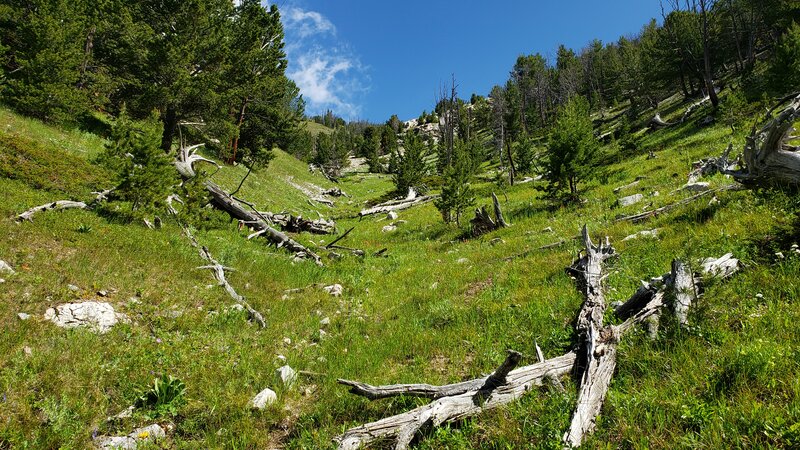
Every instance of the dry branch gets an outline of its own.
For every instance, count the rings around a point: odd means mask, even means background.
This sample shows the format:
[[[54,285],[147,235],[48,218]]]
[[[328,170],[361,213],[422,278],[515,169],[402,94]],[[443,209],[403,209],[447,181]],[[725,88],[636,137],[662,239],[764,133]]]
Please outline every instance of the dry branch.
[[[88,205],[84,202],[64,200],[61,200],[34,207],[20,214],[16,218],[17,223],[26,220],[32,222],[32,218],[36,213],[41,212],[54,210],[77,209],[88,209]]]
[[[674,203],[648,211],[627,216],[620,217],[615,220],[615,222],[629,221],[636,223],[646,220],[652,217],[657,216],[693,202],[701,198],[718,192],[730,190],[735,190],[739,189],[739,186],[735,184],[731,184],[722,187],[701,192],[692,196]]]
[[[182,225],[184,232],[189,239],[192,245],[198,249],[200,257],[211,264],[197,268],[199,269],[207,269],[211,270],[214,277],[230,296],[247,311],[250,318],[258,323],[262,327],[266,327],[266,323],[263,317],[259,312],[252,308],[243,296],[239,295],[228,281],[225,275],[225,271],[231,269],[224,266],[214,259],[207,248],[199,245],[196,239],[191,233],[188,228]]]

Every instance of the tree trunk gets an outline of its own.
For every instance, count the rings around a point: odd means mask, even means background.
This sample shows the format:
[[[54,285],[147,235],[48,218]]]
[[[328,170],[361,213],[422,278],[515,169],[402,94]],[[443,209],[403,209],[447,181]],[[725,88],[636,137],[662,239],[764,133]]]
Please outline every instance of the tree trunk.
[[[178,121],[177,117],[177,113],[174,107],[168,106],[166,111],[162,119],[164,130],[163,130],[161,147],[164,152],[169,154],[172,150],[172,145]]]
[[[714,108],[719,107],[719,100],[714,85],[710,57],[710,51],[707,10],[706,6],[708,0],[700,0],[699,3],[701,8],[702,18],[703,51],[704,55],[704,79],[709,98]]]

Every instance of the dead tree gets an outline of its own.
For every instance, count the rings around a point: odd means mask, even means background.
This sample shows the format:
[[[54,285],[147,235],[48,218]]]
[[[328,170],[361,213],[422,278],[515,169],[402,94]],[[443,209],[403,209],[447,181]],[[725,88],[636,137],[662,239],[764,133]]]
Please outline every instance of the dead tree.
[[[783,186],[800,187],[800,153],[797,145],[791,145],[790,141],[800,138],[794,135],[794,123],[800,119],[800,94],[795,94],[783,99],[768,112],[766,123],[759,129],[754,125],[749,136],[746,138],[743,152],[738,161],[739,169],[732,169],[736,166],[728,160],[729,149],[715,162],[722,172],[732,176],[736,181],[750,187]],[[772,117],[772,111],[789,102],[777,116]]]
[[[326,220],[322,219],[312,220],[305,219],[301,216],[297,216],[287,213],[282,213],[260,212],[259,215],[267,219],[273,223],[280,225],[282,230],[288,232],[309,232],[315,234],[332,234],[335,230],[335,222],[332,220]]]
[[[579,313],[576,328],[581,337],[579,349],[545,361],[537,345],[538,363],[514,369],[521,359],[519,353],[511,352],[503,363],[492,375],[459,383],[440,386],[424,384],[403,384],[380,386],[340,379],[339,383],[350,387],[350,392],[373,400],[402,395],[434,399],[431,403],[406,412],[352,428],[334,439],[340,450],[354,450],[381,441],[393,441],[394,449],[406,449],[421,429],[461,420],[512,402],[543,383],[558,383],[558,378],[573,372],[579,379],[578,401],[569,429],[562,438],[568,447],[579,447],[586,434],[593,431],[616,365],[617,346],[622,336],[637,325],[645,325],[660,314],[664,307],[675,303],[672,293],[676,292],[674,280],[682,276],[681,264],[673,264],[672,272],[638,289],[629,300],[616,309],[617,315],[625,321],[619,325],[603,325],[603,317],[606,307],[602,286],[604,262],[615,255],[615,250],[608,244],[593,245],[585,226],[582,235],[587,250],[566,271],[575,277],[585,301]],[[737,263],[729,254],[719,259],[704,261],[703,271],[713,274],[732,274]],[[686,301],[681,305],[688,307],[692,301]]]
[[[490,215],[485,207],[478,208],[475,212],[475,216],[471,221],[471,233],[473,237],[476,237],[501,228],[507,227],[508,225],[503,216],[497,196],[492,192],[493,207],[494,211],[494,220]]]
[[[418,196],[408,200],[405,199],[401,200],[393,200],[379,204],[363,210],[359,213],[359,217],[401,210],[429,202],[439,197],[436,195],[429,195],[427,196]]]

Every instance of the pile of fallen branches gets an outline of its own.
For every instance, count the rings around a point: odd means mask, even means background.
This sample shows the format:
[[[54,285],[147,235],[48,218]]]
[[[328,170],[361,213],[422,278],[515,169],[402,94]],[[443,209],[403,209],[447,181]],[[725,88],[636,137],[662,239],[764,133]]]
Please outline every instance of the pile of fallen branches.
[[[604,325],[603,319],[607,308],[602,283],[606,276],[604,272],[605,261],[617,255],[608,241],[595,246],[584,226],[582,236],[586,251],[566,270],[575,280],[585,299],[575,324],[579,339],[578,348],[561,356],[545,360],[537,346],[538,362],[527,366],[517,367],[522,358],[518,352],[511,351],[503,363],[489,376],[450,385],[406,384],[375,386],[355,381],[339,380],[340,384],[350,387],[350,392],[374,400],[401,395],[430,398],[432,402],[409,411],[349,429],[335,439],[340,450],[355,450],[379,441],[393,441],[394,449],[406,449],[421,430],[465,419],[516,400],[545,382],[556,383],[564,375],[573,374],[578,384],[578,399],[569,428],[562,437],[565,445],[571,447],[580,446],[585,436],[593,431],[616,366],[617,347],[624,334],[638,325],[653,324],[668,306],[683,325],[686,321],[686,312],[698,294],[700,278],[694,276],[683,261],[674,261],[671,273],[646,283],[634,293],[628,301],[616,308],[617,316],[624,320],[621,325]],[[703,266],[705,276],[727,276],[736,271],[738,261],[727,255],[719,260],[706,260]]]
[[[438,195],[417,196],[413,189],[410,193],[414,194],[403,199],[391,200],[360,211],[359,217],[383,213],[387,213],[393,211],[398,211],[429,202],[437,198]]]

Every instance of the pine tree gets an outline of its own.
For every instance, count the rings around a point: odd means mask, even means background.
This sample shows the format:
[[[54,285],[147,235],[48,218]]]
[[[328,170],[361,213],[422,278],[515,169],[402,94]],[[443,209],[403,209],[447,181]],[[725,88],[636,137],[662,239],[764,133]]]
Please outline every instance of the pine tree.
[[[441,195],[434,203],[440,212],[445,223],[456,222],[460,227],[460,220],[463,212],[476,202],[469,184],[472,175],[475,169],[475,165],[462,141],[456,141],[456,145],[454,145],[453,158],[451,165],[447,167],[442,175],[444,182]]]
[[[588,101],[583,96],[575,96],[560,109],[549,140],[547,171],[545,178],[548,182],[548,190],[551,195],[556,196],[564,190],[568,190],[568,199],[577,201],[579,193],[578,183],[590,177],[594,168],[593,163],[596,158],[598,143],[593,134],[592,122],[590,118]]]
[[[404,150],[402,154],[396,149],[392,156],[393,181],[398,195],[406,195],[411,188],[419,188],[421,182],[427,171],[425,160],[426,150],[425,145],[418,136],[410,133],[406,137],[403,145]]]

